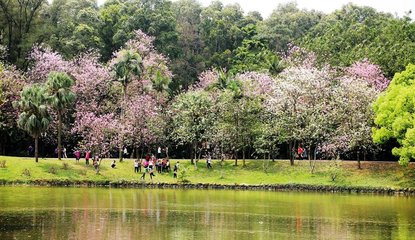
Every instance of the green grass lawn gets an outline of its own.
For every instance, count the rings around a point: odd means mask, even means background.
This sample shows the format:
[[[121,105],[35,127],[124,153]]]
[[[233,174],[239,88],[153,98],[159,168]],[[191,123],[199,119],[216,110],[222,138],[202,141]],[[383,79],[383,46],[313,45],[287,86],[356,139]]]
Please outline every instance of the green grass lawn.
[[[310,173],[308,161],[296,161],[294,166],[289,166],[289,161],[283,160],[270,161],[256,160],[247,160],[244,168],[240,160],[238,166],[234,166],[234,160],[225,161],[222,169],[218,160],[212,160],[213,169],[207,169],[204,160],[199,162],[197,170],[188,160],[180,160],[179,180],[183,169],[187,169],[184,178],[192,183],[240,184],[298,184],[372,187],[407,188],[415,188],[415,173],[413,163],[408,167],[403,167],[395,162],[362,162],[362,170],[358,170],[356,162],[346,161],[341,162],[341,167],[335,170],[329,167],[331,161],[317,161],[315,174]],[[0,156],[0,163],[6,160],[6,168],[0,168],[0,180],[7,182],[25,182],[37,180],[49,180],[92,181],[96,182],[107,181],[139,181],[141,174],[135,174],[133,160],[129,159],[117,163],[116,170],[110,167],[112,160],[107,159],[102,161],[100,173],[96,174],[92,165],[86,167],[84,158],[77,164],[74,159],[59,160],[55,159],[40,159],[37,164],[33,158],[13,157]],[[179,181],[173,178],[173,172],[159,174],[153,179],[154,183],[175,183]],[[334,171],[338,172],[337,178],[332,182],[331,175]],[[147,173],[145,182],[151,182]],[[172,166],[178,160],[171,160]],[[64,170],[64,162],[69,167]]]

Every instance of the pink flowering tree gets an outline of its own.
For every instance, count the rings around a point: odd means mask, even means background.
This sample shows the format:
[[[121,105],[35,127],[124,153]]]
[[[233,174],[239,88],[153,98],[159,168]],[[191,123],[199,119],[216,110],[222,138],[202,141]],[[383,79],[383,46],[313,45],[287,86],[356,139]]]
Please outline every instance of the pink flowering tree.
[[[29,83],[45,83],[51,73],[57,72],[64,73],[70,75],[73,69],[72,63],[63,59],[63,58],[59,53],[54,51],[49,47],[45,45],[35,45],[32,49],[29,55],[29,60],[31,63],[28,70],[27,74],[27,78]],[[46,142],[54,144],[58,143],[59,135],[62,135],[66,141],[70,139],[70,130],[68,124],[59,124],[62,122],[68,123],[70,113],[72,113],[73,109],[68,107],[67,109],[68,115],[59,114],[55,111],[49,111],[52,118],[52,121],[47,130],[42,136]],[[58,154],[59,156],[61,151],[58,145]],[[61,129],[61,134],[59,134],[59,129]],[[61,121],[58,119],[61,118]]]
[[[332,83],[332,79],[333,73],[328,69],[321,69],[305,67],[289,67],[280,74],[273,89],[273,93],[267,101],[267,109],[272,115],[273,121],[273,129],[276,133],[281,141],[289,143],[290,160],[292,165],[294,164],[294,153],[299,144],[311,153],[317,145],[327,139],[333,131],[334,125],[335,104],[332,100],[336,94],[336,87]]]
[[[33,64],[29,67],[28,74],[28,78],[31,83],[41,83],[45,82],[50,72],[62,72],[69,73],[71,68],[71,63],[63,59],[62,55],[54,51],[50,47],[43,45],[37,45],[39,46],[34,46],[32,50],[29,55],[29,59]]]
[[[0,128],[0,154],[5,155],[5,146],[12,141],[10,140],[17,136],[17,124],[16,120],[19,115],[18,109],[13,107],[13,102],[20,101],[20,93],[25,83],[25,79],[22,73],[11,66],[4,65],[0,61]]]
[[[76,94],[75,111],[76,109],[75,120],[73,126],[72,133],[80,137],[79,148],[85,151],[92,151],[93,153],[102,157],[107,156],[117,143],[117,138],[116,133],[119,129],[120,125],[115,114],[117,107],[118,96],[111,87],[112,77],[108,68],[102,65],[98,61],[98,56],[91,54],[83,54],[72,61],[71,75],[75,78],[75,83],[71,90]]]
[[[379,66],[370,62],[368,59],[363,59],[362,61],[356,62],[349,67],[345,69],[346,74],[350,76],[351,77],[359,79],[362,81],[366,82],[366,83],[374,88],[379,91],[383,91],[386,89],[390,82],[390,80],[385,77],[382,72]]]
[[[85,151],[91,151],[97,156],[101,159],[104,157],[109,155],[111,149],[113,149],[117,144],[117,133],[120,129],[119,128],[120,126],[113,114],[105,114],[98,116],[92,112],[88,112],[79,117],[77,115],[77,120],[72,131],[77,134],[81,135],[81,140],[79,143],[79,147]]]
[[[286,53],[282,54],[282,61],[283,61],[285,65],[293,67],[310,68],[316,67],[317,63],[316,53],[307,50],[291,43],[289,44],[288,45],[288,50]]]
[[[368,84],[367,79],[363,78],[346,75],[340,78],[340,90],[338,95],[337,104],[339,106],[337,110],[337,115],[339,122],[336,132],[337,139],[335,139],[339,146],[343,146],[343,152],[356,152],[357,154],[358,168],[361,169],[360,160],[360,154],[361,152],[366,160],[366,154],[376,150],[376,148],[371,138],[374,115],[372,105],[379,95],[381,88],[377,85]]]
[[[117,81],[113,85],[113,89],[121,88],[123,97],[116,99],[119,107],[118,113],[119,123],[125,126],[125,129],[131,129],[135,133],[141,133],[146,129],[136,129],[143,125],[137,124],[140,118],[152,118],[156,119],[156,115],[152,115],[156,110],[161,108],[165,104],[167,89],[172,77],[172,73],[168,68],[168,59],[156,51],[153,44],[154,38],[149,36],[139,30],[134,33],[135,37],[127,42],[124,48],[115,53],[113,58],[109,63],[109,67],[112,71],[114,77]],[[133,134],[124,134],[120,130],[119,135],[120,160],[122,159],[121,148],[127,144],[131,144],[144,143]],[[147,107],[143,101],[143,99],[149,100],[148,104],[155,104],[149,108],[153,113],[139,116],[132,116],[137,112],[137,108],[143,107]],[[147,139],[155,138],[151,131],[147,131]],[[130,116],[126,116],[128,111]],[[146,95],[151,98],[145,98]],[[119,88],[117,84],[121,85]]]

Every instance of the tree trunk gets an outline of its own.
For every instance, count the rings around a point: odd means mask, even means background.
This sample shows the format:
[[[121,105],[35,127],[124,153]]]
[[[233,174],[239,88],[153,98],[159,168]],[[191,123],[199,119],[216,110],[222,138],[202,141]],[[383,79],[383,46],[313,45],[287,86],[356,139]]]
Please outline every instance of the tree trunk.
[[[238,160],[237,151],[234,151],[235,161],[234,166],[237,166],[238,164]]]
[[[119,147],[119,161],[122,162],[123,160],[123,148],[121,147]]]
[[[194,166],[196,170],[197,168],[197,164],[198,160],[197,155],[198,157],[197,146],[197,141],[194,145]]]
[[[293,147],[293,143],[291,140],[289,143],[289,155],[290,165],[292,166],[294,165],[295,149],[293,151],[294,145]]]
[[[35,136],[35,161],[38,162],[38,141],[39,137],[37,136]]]
[[[191,164],[194,164],[194,159],[193,158],[194,154],[193,156],[194,152],[194,144],[193,142],[190,146],[190,154]]]
[[[125,118],[125,111],[127,100],[127,86],[125,82],[123,85],[123,101],[121,109],[121,119],[124,120]],[[120,138],[121,139],[119,149],[119,161],[122,162],[123,160],[123,151],[124,139],[123,135],[119,134],[121,135]]]
[[[58,110],[58,159],[61,160],[62,154],[62,146],[61,142],[62,126],[62,115]]]
[[[139,150],[138,147],[135,147],[136,159],[139,160],[140,158]]]
[[[308,151],[308,155],[310,170],[311,174],[314,174],[316,162],[316,149],[314,149],[313,159],[311,156],[311,147],[309,147]]]
[[[358,169],[361,169],[361,166],[360,158],[359,154],[360,156],[359,151],[357,151],[357,159],[358,165]]]
[[[245,146],[243,149],[242,155],[243,153],[243,167],[247,166],[246,165],[245,158]]]

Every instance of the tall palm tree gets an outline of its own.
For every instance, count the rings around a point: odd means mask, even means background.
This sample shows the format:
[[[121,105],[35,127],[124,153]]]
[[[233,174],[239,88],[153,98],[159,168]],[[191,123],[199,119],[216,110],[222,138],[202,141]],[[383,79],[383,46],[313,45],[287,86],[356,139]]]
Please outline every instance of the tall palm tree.
[[[140,77],[142,73],[142,59],[139,53],[133,50],[127,50],[125,49],[120,52],[113,67],[117,80],[122,84],[123,88],[123,100],[125,101],[127,97],[127,89],[128,85],[131,81],[132,74]]]
[[[38,141],[39,137],[42,133],[46,131],[51,121],[51,118],[49,113],[47,104],[48,102],[48,96],[46,90],[41,84],[35,84],[24,88],[21,94],[21,98],[17,105],[21,112],[18,119],[18,126],[22,129],[28,132],[35,140],[35,159],[38,163]]]
[[[121,118],[124,118],[125,112],[125,107],[127,100],[127,90],[128,86],[132,79],[133,75],[140,77],[142,73],[142,59],[139,53],[133,50],[129,49],[123,49],[119,54],[115,60],[115,63],[113,67],[113,72],[114,70],[116,76],[116,80],[122,84],[123,101],[121,105]],[[119,158],[121,162],[123,159],[123,147],[121,144],[119,147]],[[123,139],[123,136],[120,137]],[[120,141],[123,142],[123,140]]]
[[[61,160],[62,150],[61,138],[62,132],[62,117],[68,106],[74,102],[75,98],[75,94],[71,90],[71,86],[75,83],[66,73],[60,72],[51,72],[48,76],[46,84],[46,87],[49,94],[49,102],[52,108],[56,111],[58,119],[58,159]]]

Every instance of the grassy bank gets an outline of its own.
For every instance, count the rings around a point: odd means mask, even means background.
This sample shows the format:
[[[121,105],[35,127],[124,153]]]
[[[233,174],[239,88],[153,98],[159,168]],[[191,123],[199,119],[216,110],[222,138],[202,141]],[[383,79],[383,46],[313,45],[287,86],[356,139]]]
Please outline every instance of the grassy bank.
[[[234,184],[261,185],[268,184],[301,184],[315,186],[334,186],[380,188],[415,188],[415,171],[413,163],[407,168],[399,165],[395,162],[362,162],[362,169],[358,171],[356,162],[345,161],[340,163],[340,167],[330,167],[330,161],[317,161],[315,174],[310,173],[308,161],[296,161],[294,166],[289,166],[289,161],[281,160],[274,161],[249,160],[244,168],[241,161],[238,166],[234,166],[234,161],[225,161],[222,168],[219,161],[213,161],[213,169],[207,170],[204,161],[199,161],[197,170],[191,165],[189,160],[180,160],[179,179],[174,179],[172,173],[157,174],[152,183],[176,183],[180,180],[186,179],[189,183]],[[110,182],[125,181],[138,182],[141,175],[134,173],[133,160],[128,159],[121,163],[117,161],[116,170],[110,167],[112,160],[103,160],[99,175],[95,172],[92,166],[86,166],[84,159],[77,164],[74,159],[67,159],[60,161],[56,159],[40,159],[39,163],[35,163],[34,159],[30,158],[0,156],[0,163],[5,160],[6,166],[0,169],[0,182],[7,183],[45,181]],[[151,182],[147,173],[145,182]],[[172,164],[178,160],[172,160]],[[335,175],[335,179],[331,178]]]

